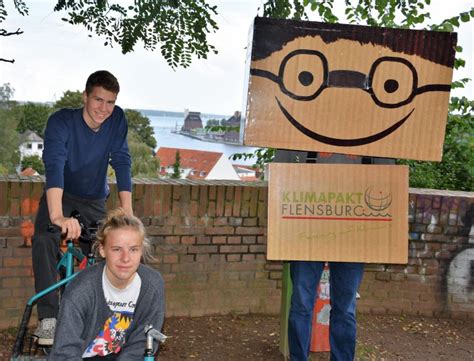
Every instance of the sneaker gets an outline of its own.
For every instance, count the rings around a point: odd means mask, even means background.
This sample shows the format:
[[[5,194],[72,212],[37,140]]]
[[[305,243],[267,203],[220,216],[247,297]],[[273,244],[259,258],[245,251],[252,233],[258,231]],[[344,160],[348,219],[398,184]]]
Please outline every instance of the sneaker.
[[[43,318],[39,323],[33,335],[38,338],[37,343],[42,346],[50,346],[53,344],[56,322],[56,318]]]

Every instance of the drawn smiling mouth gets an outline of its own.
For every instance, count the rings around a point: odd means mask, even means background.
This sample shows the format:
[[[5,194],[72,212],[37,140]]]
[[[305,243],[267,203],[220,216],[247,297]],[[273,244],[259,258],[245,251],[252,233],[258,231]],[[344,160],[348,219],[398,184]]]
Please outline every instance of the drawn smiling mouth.
[[[301,132],[307,136],[319,142],[335,146],[341,146],[346,147],[364,145],[372,143],[384,138],[392,133],[405,123],[415,109],[412,109],[406,116],[388,128],[375,134],[370,135],[366,137],[349,139],[342,139],[330,137],[317,133],[307,128],[300,123],[286,110],[277,97],[275,97],[280,109],[290,123]]]

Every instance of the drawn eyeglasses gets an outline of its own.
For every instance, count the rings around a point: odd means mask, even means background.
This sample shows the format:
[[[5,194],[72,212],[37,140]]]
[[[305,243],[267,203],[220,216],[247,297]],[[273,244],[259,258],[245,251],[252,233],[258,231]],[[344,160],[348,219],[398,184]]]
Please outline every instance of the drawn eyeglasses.
[[[332,87],[360,89],[370,94],[373,100],[378,106],[386,108],[396,108],[410,103],[417,95],[427,92],[435,91],[450,92],[450,84],[431,84],[418,87],[418,75],[414,66],[407,59],[387,56],[378,58],[372,65],[368,74],[350,70],[337,70],[329,71],[327,58],[318,50],[298,49],[286,55],[282,61],[277,75],[265,70],[252,68],[249,73],[254,76],[265,77],[279,85],[282,92],[295,100],[308,101],[315,99],[326,89]],[[297,81],[293,78],[297,75]]]

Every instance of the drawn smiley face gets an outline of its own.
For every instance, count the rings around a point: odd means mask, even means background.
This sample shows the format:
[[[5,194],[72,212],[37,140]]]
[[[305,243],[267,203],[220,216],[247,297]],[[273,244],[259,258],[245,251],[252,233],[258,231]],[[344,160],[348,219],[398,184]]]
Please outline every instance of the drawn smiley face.
[[[246,125],[246,139],[259,138],[257,142],[245,142],[249,145],[269,146],[277,148],[338,152],[342,153],[400,157],[411,157],[390,153],[396,147],[403,147],[402,142],[416,143],[421,129],[425,128],[438,136],[439,143],[415,159],[429,158],[435,147],[441,148],[444,132],[452,71],[451,67],[435,63],[420,56],[394,51],[382,45],[345,39],[326,42],[319,36],[306,35],[287,42],[279,49],[272,51],[268,56],[255,59],[251,62]],[[265,125],[259,126],[257,121],[266,120]],[[380,150],[375,147],[385,147],[388,151]]]
[[[419,85],[418,73],[415,67],[408,59],[398,56],[381,56],[373,61],[368,72],[364,73],[359,71],[342,69],[330,70],[328,59],[321,51],[312,49],[296,49],[285,55],[281,61],[277,74],[263,69],[251,68],[250,75],[265,78],[278,85],[281,95],[275,95],[275,100],[278,107],[290,123],[301,132],[311,138],[325,144],[337,146],[354,146],[363,145],[378,141],[394,132],[408,120],[415,110],[415,105],[410,106],[416,96],[429,92],[450,92],[450,84],[431,84]],[[290,112],[281,99],[285,96],[296,101],[303,102],[317,101],[323,92],[330,88],[351,89],[355,91],[360,90],[363,94],[352,94],[353,99],[361,97],[370,97],[373,102],[372,106],[384,109],[408,108],[400,119],[395,119],[384,128],[360,137],[344,138],[328,136],[321,132],[316,131],[297,118]],[[348,96],[343,96],[341,102],[346,100]],[[338,117],[334,112],[332,117]]]

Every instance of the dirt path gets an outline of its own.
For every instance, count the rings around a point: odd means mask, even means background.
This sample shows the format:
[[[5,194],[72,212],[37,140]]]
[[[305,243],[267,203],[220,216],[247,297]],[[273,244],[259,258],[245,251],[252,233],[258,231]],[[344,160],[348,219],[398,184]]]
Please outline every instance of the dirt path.
[[[252,316],[223,316],[192,318],[168,318],[163,332],[171,336],[166,342],[159,354],[158,360],[163,361],[188,360],[227,360],[231,361],[284,360],[278,349],[279,339],[279,322],[277,317],[250,315]],[[358,335],[357,360],[464,360],[474,360],[474,320],[442,320],[408,317],[358,315]],[[0,332],[0,360],[8,360],[15,333],[11,330]],[[329,360],[328,354],[313,354],[312,360]]]

